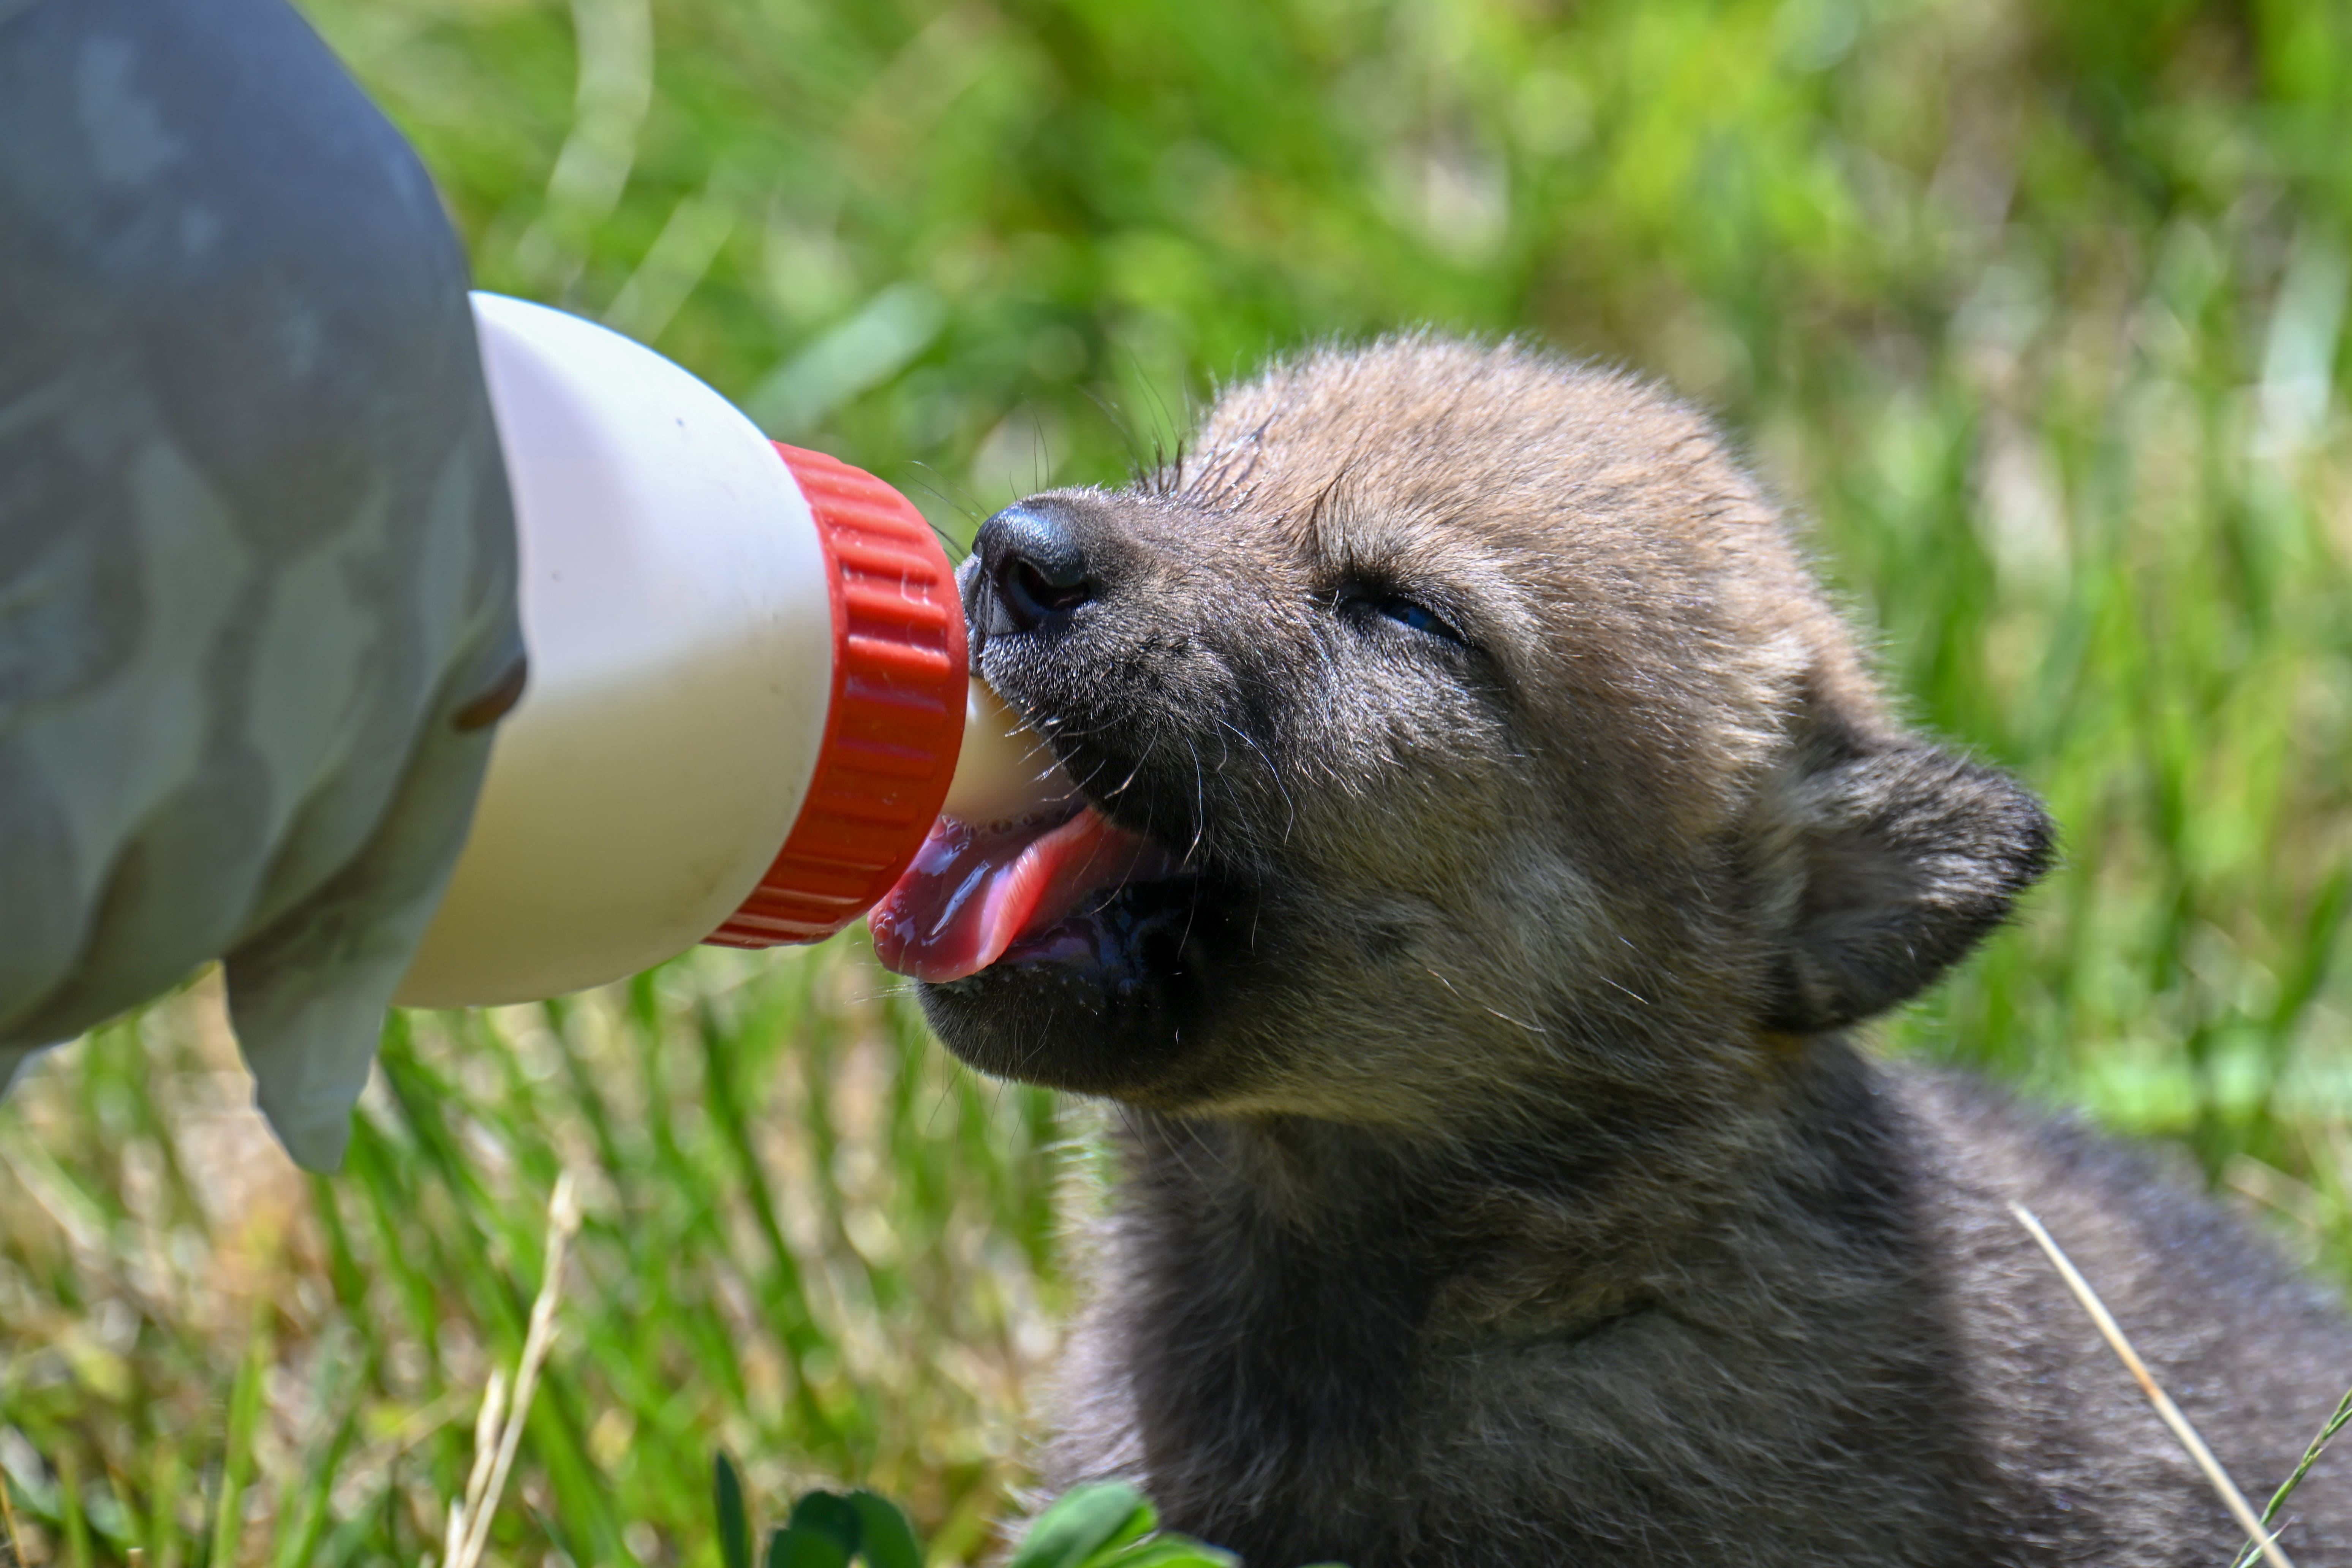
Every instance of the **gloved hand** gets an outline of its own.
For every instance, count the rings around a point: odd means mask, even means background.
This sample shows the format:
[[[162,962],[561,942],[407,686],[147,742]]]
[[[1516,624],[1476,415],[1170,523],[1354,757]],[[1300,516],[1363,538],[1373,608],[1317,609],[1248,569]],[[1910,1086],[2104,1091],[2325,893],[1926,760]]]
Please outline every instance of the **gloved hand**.
[[[419,162],[303,22],[277,0],[0,0],[0,1083],[30,1054],[152,996],[208,959],[225,960],[232,1019],[269,1121],[294,1158],[313,1170],[339,1164],[386,1007],[460,848],[497,718],[523,681],[509,501],[476,353],[463,257]]]

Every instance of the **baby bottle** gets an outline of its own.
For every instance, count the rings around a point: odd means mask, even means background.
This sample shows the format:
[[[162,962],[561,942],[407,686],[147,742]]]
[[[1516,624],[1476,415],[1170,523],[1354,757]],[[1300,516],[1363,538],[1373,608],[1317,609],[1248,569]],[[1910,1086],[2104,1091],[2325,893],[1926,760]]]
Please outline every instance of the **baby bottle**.
[[[748,948],[819,940],[856,920],[892,887],[939,816],[951,787],[1001,794],[1027,745],[1009,734],[1004,710],[968,679],[963,618],[952,572],[927,521],[902,496],[872,476],[822,454],[771,443],[741,412],[677,364],[598,325],[545,307],[480,292],[473,297],[482,360],[515,505],[529,684],[499,730],[471,830],[446,892],[395,1000],[405,1005],[456,1006],[538,999],[623,977],[702,942]],[[968,704],[983,721],[960,780]]]

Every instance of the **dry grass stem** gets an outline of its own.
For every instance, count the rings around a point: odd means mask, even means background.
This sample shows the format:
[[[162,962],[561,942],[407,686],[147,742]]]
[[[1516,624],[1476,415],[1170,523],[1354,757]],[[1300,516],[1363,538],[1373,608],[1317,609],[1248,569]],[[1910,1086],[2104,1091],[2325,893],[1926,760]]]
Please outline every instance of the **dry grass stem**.
[[[2241,1491],[2185,1416],[2150,1373],[2100,1297],[2035,1215],[2022,1206],[2011,1202],[2011,1211],[2039,1244],[2115,1352],[2144,1391],[2157,1413],[2206,1477],[2234,1518],[2273,1568],[2294,1568],[2291,1560],[2267,1531]]]
[[[500,1440],[506,1386],[503,1369],[493,1369],[484,1390],[474,1432],[474,1459],[463,1496],[451,1503],[443,1561],[453,1565],[459,1562],[468,1539],[471,1512],[486,1491]]]
[[[552,1344],[566,1250],[581,1219],[572,1176],[568,1171],[559,1176],[550,1201],[548,1235],[541,1284],[533,1305],[509,1405],[502,1376],[494,1371],[486,1390],[476,1432],[476,1456],[464,1500],[451,1509],[446,1568],[477,1568],[486,1550],[490,1523],[519,1449],[541,1369]]]
[[[0,1525],[5,1525],[6,1542],[9,1550],[11,1568],[16,1568],[26,1562],[11,1491],[12,1483],[5,1477],[0,1477]]]

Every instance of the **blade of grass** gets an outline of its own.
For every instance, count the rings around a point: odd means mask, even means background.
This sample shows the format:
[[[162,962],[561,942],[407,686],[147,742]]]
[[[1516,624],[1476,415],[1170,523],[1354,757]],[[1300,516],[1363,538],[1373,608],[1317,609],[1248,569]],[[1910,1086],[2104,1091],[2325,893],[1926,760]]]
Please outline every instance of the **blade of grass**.
[[[280,1536],[271,1568],[309,1568],[327,1531],[335,1483],[342,1473],[343,1461],[358,1443],[360,1421],[358,1405],[345,1390],[342,1394],[343,1414],[338,1418],[323,1451],[309,1463],[306,1484],[298,1496],[291,1489],[278,1514]]]
[[[2347,1390],[2326,1424],[2309,1444],[2294,1470],[2272,1496],[2263,1511],[2262,1522],[2266,1531],[2273,1523],[2290,1495],[2296,1489],[2331,1441],[2352,1418],[2352,1390]],[[2250,1539],[2232,1564],[2232,1568],[2249,1568],[2260,1553],[2260,1542]]]
[[[72,1568],[92,1568],[93,1559],[89,1527],[80,1487],[79,1465],[70,1455],[61,1457],[58,1468],[61,1521],[67,1546],[67,1560]]]
[[[257,1296],[246,1352],[237,1372],[228,1405],[226,1446],[207,1560],[210,1568],[230,1568],[236,1562],[244,1525],[244,1496],[251,1479],[255,1458],[255,1437],[262,1413],[266,1374],[271,1363],[270,1332],[275,1304],[266,1293]]]
[[[837,1463],[847,1459],[850,1437],[818,1397],[803,1369],[822,1341],[810,1309],[799,1263],[786,1237],[768,1174],[754,1148],[747,1111],[738,1097],[720,1032],[705,1014],[696,1019],[695,1033],[702,1046],[710,1116],[736,1165],[740,1188],[750,1201],[769,1255],[772,1271],[761,1292],[795,1363],[792,1396],[807,1430],[806,1440]]]

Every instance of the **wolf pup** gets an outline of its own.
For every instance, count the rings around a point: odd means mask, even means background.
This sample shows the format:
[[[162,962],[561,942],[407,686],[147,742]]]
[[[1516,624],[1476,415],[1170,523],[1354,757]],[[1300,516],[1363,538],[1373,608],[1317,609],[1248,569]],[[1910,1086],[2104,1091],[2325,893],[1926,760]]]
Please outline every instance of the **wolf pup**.
[[[1115,1101],[1119,1185],[1094,1251],[1093,1297],[1059,1374],[1045,1479],[1132,1478],[1174,1526],[1237,1550],[1252,1568],[1635,1564],[2226,1564],[2241,1535],[2007,1207],[2038,1211],[2246,1491],[2267,1497],[2352,1377],[2352,1334],[2331,1303],[2209,1203],[2155,1180],[2136,1156],[1958,1079],[1872,1059],[1850,1029],[1919,992],[1999,922],[2052,854],[2045,813],[2018,783],[1908,733],[1891,716],[1769,500],[1702,418],[1649,386],[1533,352],[1417,337],[1310,354],[1225,394],[1181,462],[1125,489],[1043,493],[988,521],[962,584],[978,668],[1046,740],[1083,795],[1042,821],[980,827],[900,888],[884,942],[950,1048],[980,1069]],[[2352,1488],[2327,1461],[2296,1496],[2284,1543],[2305,1566],[2352,1563]]]

